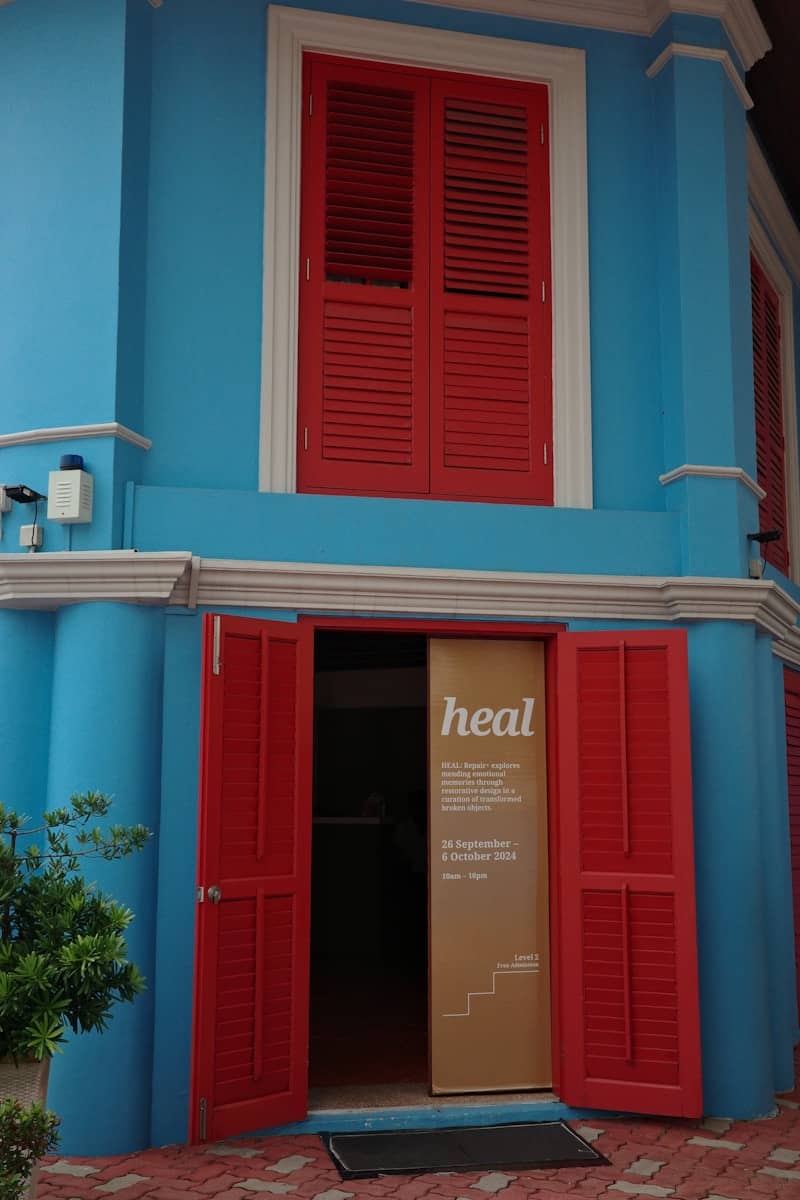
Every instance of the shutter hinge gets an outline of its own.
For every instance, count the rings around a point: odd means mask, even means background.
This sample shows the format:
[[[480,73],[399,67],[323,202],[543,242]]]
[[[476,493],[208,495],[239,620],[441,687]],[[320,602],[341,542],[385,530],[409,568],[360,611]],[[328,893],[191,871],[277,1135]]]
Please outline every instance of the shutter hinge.
[[[545,142],[545,133],[544,126],[543,122],[540,126],[540,141],[543,146]]]
[[[205,896],[205,890],[203,886],[198,886],[196,889],[196,902],[199,904],[204,902]]]
[[[219,675],[221,668],[221,639],[220,616],[214,616],[213,621],[212,663],[212,675]]]
[[[305,273],[306,281],[310,280],[310,259],[308,256],[306,259]]]
[[[201,1142],[205,1142],[207,1134],[207,1101],[205,1097],[201,1097],[199,1101],[199,1137]]]

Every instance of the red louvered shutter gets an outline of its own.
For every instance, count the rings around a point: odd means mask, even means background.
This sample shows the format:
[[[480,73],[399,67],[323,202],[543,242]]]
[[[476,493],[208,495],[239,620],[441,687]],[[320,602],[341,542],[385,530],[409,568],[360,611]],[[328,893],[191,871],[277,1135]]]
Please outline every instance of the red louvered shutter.
[[[543,86],[522,86],[463,77],[432,80],[431,89],[431,492],[436,495],[553,503],[551,436],[551,353],[547,88]]]
[[[190,1136],[193,1141],[216,1140],[303,1117],[307,1102],[308,990],[310,919],[310,814],[297,801],[309,786],[310,737],[311,657],[308,631],[288,623],[209,616],[205,617],[201,735],[200,834],[198,882],[205,898],[198,906],[192,1094]]]
[[[800,673],[785,668],[784,675],[785,709],[787,752],[788,794],[795,944],[795,955],[797,971],[798,1003],[800,1007]]]
[[[765,544],[764,553],[767,561],[785,574],[788,570],[787,520],[782,382],[780,299],[755,256],[751,254],[751,270],[756,450],[758,482],[767,494],[759,507],[760,529],[780,529],[783,535],[781,540]]]
[[[559,788],[560,796],[559,869],[562,1070],[561,1097],[566,1103],[671,1116],[700,1116],[702,1109],[686,638],[683,631],[559,634],[558,669]]]
[[[309,56],[305,65],[305,100],[302,199],[298,451],[299,490],[387,494],[423,494],[428,492],[428,209],[428,87],[419,75],[376,66]]]

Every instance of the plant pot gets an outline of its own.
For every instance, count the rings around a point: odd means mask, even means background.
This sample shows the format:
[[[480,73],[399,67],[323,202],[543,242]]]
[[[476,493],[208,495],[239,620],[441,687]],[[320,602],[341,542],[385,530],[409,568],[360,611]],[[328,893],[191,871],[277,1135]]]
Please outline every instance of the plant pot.
[[[50,1057],[40,1060],[24,1060],[0,1059],[0,1098],[4,1099],[9,1098],[17,1100],[27,1107],[35,1103],[45,1104],[46,1100],[50,1065]],[[39,1170],[37,1163],[32,1170],[27,1187],[23,1195],[24,1200],[31,1200],[35,1197]]]

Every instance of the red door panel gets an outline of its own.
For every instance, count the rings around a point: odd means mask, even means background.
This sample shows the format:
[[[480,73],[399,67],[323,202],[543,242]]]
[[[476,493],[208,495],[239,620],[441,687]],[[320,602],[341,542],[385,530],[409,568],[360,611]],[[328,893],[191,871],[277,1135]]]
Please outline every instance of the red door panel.
[[[559,831],[562,1099],[569,1104],[675,1116],[698,1116],[702,1112],[686,635],[682,631],[562,634],[558,638]]]
[[[800,673],[785,668],[784,673],[788,790],[793,904],[798,996],[798,1006],[800,1006]]]
[[[310,56],[305,63],[299,353],[298,486],[301,491],[428,493],[428,220],[427,216],[428,168],[427,86],[419,74],[400,72],[395,68]]]
[[[307,1082],[310,859],[310,807],[299,802],[309,788],[312,676],[310,632],[290,623],[207,616],[204,627],[201,726],[200,834],[198,884],[204,898],[198,906],[192,1096],[191,1141],[218,1139],[301,1118],[306,1112]]]
[[[550,384],[552,355],[550,310],[548,126],[546,86],[444,77],[431,83],[431,492],[436,495],[552,504],[553,495]]]

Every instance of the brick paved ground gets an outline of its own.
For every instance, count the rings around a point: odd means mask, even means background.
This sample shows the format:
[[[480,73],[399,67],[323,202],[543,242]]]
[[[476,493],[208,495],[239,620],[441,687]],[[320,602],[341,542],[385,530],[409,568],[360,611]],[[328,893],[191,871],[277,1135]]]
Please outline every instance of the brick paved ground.
[[[779,1100],[777,1116],[753,1122],[626,1120],[575,1122],[575,1127],[610,1160],[611,1165],[591,1169],[387,1177],[358,1182],[342,1182],[316,1135],[249,1139],[200,1148],[170,1147],[115,1159],[49,1159],[41,1171],[38,1200],[101,1200],[112,1195],[124,1200],[246,1200],[260,1193],[295,1200],[449,1200],[563,1200],[576,1197],[621,1200],[621,1196],[668,1197],[681,1200],[800,1200],[800,1088]]]

